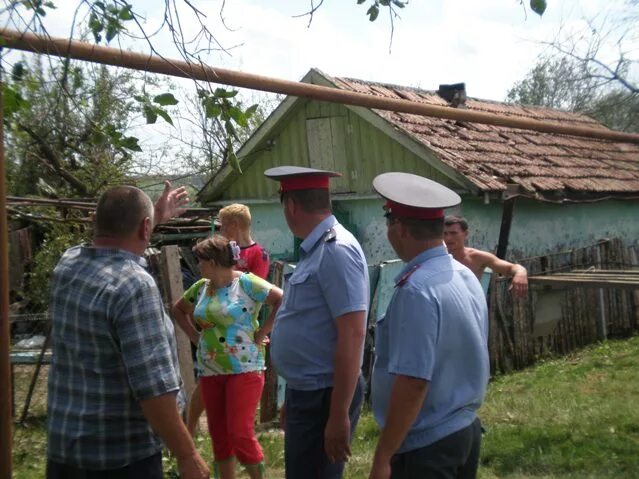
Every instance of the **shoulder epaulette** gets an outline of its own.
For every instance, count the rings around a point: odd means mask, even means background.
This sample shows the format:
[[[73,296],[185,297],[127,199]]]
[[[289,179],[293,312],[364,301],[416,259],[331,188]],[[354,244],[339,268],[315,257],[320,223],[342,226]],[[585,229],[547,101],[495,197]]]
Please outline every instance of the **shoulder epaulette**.
[[[394,287],[397,288],[397,287],[401,287],[407,282],[410,277],[421,265],[422,264],[418,264],[414,266],[401,277],[395,285]]]
[[[336,240],[336,233],[334,228],[332,227],[326,231],[324,238],[324,242],[328,243]]]

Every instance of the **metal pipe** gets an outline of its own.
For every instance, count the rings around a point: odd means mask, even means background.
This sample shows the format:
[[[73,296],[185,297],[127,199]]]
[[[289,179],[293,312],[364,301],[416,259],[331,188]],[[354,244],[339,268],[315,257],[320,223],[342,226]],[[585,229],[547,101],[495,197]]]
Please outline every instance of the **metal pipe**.
[[[621,142],[639,143],[639,134],[631,134],[600,128],[583,127],[476,111],[421,103],[407,100],[386,98],[328,87],[280,79],[169,59],[163,57],[124,51],[113,48],[95,45],[66,38],[45,37],[30,33],[23,33],[8,29],[0,29],[0,35],[6,47],[30,52],[50,55],[121,67],[263,91],[369,108],[401,112],[460,121],[479,123],[551,133],[577,136]]]
[[[9,279],[8,234],[7,215],[3,213],[6,209],[6,192],[5,188],[6,178],[3,121],[3,84],[0,78],[0,210],[3,214],[0,214],[0,392],[0,441],[0,479],[10,479],[12,474],[12,414],[11,391],[10,340],[9,307]]]

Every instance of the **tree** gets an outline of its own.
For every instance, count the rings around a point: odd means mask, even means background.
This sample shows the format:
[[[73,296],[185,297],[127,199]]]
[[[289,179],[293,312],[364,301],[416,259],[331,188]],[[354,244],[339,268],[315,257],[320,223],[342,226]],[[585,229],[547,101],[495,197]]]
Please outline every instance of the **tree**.
[[[524,79],[516,83],[507,93],[507,101],[524,104],[537,105],[583,113],[614,129],[629,132],[639,132],[639,85],[637,75],[639,60],[634,50],[639,39],[639,0],[626,0],[623,12],[614,12],[586,22],[588,27],[585,31],[559,32],[555,40],[546,44],[551,49],[529,72]]]
[[[554,40],[545,43],[557,58],[568,58],[579,67],[580,73],[591,80],[599,88],[609,87],[618,90],[624,90],[635,94],[639,93],[639,83],[635,73],[639,63],[636,46],[639,41],[639,0],[625,0],[624,7],[604,12],[597,16],[586,20],[584,28],[578,29],[561,28]]]
[[[40,57],[28,63],[22,60],[14,65],[12,78],[7,79],[6,89],[16,97],[14,111],[5,111],[6,136],[8,157],[14,165],[10,179],[10,190],[16,195],[39,194],[51,197],[72,197],[93,198],[108,186],[122,182],[132,163],[132,153],[140,150],[137,138],[126,135],[126,131],[139,107],[132,99],[138,92],[132,73],[112,70],[102,66],[83,65],[69,60],[46,62]]]

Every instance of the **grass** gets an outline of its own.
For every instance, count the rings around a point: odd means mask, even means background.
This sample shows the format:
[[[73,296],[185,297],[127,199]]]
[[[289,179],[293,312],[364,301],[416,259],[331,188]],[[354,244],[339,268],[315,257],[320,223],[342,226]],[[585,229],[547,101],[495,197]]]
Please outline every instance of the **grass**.
[[[639,336],[625,341],[610,341],[591,347],[565,358],[547,361],[525,371],[499,377],[491,382],[485,403],[480,413],[486,432],[483,439],[481,464],[479,475],[481,479],[505,478],[512,479],[536,478],[639,478],[639,409],[635,402],[639,397]],[[28,421],[14,429],[14,478],[19,479],[43,478],[45,460],[44,405],[45,375],[38,385],[35,403]],[[362,479],[367,477],[378,432],[371,414],[367,410],[360,419],[353,445],[353,455],[344,475],[345,479]],[[272,429],[258,433],[267,458],[269,478],[283,478],[283,437],[280,431]],[[16,371],[17,399],[19,405],[28,384],[28,371]],[[197,438],[197,446],[207,460],[211,459],[210,440],[203,434]],[[167,458],[165,470],[170,471],[174,464]]]

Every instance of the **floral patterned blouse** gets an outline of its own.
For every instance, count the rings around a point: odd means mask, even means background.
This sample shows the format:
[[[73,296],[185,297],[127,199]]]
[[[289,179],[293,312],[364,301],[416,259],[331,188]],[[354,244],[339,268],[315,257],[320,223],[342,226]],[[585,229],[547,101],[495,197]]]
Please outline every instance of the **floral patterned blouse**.
[[[201,330],[197,351],[197,366],[200,376],[206,376],[228,374],[238,374],[247,372],[264,370],[264,346],[254,344],[254,333],[259,328],[258,317],[261,308],[273,285],[251,273],[244,273],[232,281],[228,286],[213,291],[209,289],[210,280],[202,279],[193,284],[185,293],[183,299],[194,306],[193,318]]]

